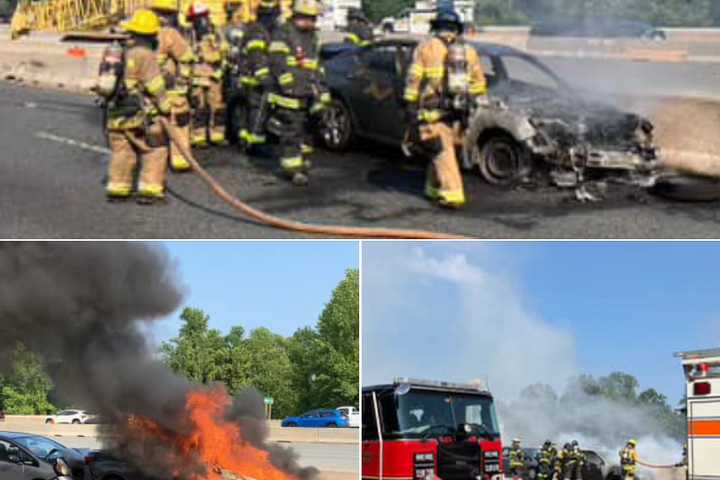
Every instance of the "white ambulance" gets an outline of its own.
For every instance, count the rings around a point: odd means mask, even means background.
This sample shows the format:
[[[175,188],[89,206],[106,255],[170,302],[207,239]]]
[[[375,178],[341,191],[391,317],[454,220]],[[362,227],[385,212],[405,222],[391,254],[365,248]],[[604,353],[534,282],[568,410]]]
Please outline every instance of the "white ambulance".
[[[682,362],[687,384],[687,414],[688,436],[687,446],[688,480],[720,480],[720,348],[716,349],[677,353],[676,357],[680,358]]]

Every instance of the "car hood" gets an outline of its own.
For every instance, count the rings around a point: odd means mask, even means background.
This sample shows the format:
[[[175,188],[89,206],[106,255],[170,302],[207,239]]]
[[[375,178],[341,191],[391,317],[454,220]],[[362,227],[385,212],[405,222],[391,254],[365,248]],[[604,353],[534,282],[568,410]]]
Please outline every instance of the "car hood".
[[[494,97],[502,99],[511,109],[523,111],[535,123],[554,123],[554,129],[558,131],[563,124],[565,132],[578,136],[584,136],[590,143],[614,145],[628,141],[633,141],[635,133],[640,123],[646,121],[637,114],[626,112],[588,96],[582,96],[576,91],[558,92],[557,90],[529,85],[521,85],[505,82],[491,88],[490,94]]]

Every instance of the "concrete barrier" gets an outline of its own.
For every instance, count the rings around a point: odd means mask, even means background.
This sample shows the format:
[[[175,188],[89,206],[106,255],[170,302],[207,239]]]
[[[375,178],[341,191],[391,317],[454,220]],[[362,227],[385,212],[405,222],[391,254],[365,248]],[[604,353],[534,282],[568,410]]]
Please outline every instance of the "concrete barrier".
[[[89,437],[98,438],[105,435],[101,425],[44,424],[45,416],[7,416],[5,422],[0,422],[0,431],[15,431],[53,437]],[[269,425],[270,433],[269,440],[273,442],[304,443],[337,443],[352,444],[359,443],[360,430],[356,428],[282,428],[280,420],[270,420]]]

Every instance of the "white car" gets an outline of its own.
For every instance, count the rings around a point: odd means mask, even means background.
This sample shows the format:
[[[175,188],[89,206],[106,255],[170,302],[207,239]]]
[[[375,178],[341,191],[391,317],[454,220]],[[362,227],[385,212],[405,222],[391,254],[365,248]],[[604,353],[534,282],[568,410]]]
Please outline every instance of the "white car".
[[[63,410],[56,414],[46,417],[45,422],[47,424],[84,424],[94,419],[94,417],[83,410]]]
[[[339,411],[348,418],[349,422],[349,426],[352,428],[360,428],[360,423],[361,418],[360,413],[358,409],[354,407],[344,406],[346,407],[339,407],[335,409]]]

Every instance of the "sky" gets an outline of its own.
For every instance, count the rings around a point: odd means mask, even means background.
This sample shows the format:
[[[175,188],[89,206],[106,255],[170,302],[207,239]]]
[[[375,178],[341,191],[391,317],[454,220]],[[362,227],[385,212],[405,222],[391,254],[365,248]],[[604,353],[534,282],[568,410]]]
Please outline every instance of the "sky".
[[[159,342],[176,336],[181,325],[179,314],[185,306],[201,308],[210,316],[210,327],[227,333],[232,326],[241,325],[248,332],[259,327],[266,327],[278,334],[290,336],[299,328],[315,325],[325,305],[330,299],[333,290],[344,277],[346,269],[359,267],[359,251],[357,242],[333,241],[265,241],[261,242],[163,242],[164,246],[175,263],[180,279],[186,293],[182,306],[176,313],[158,323],[150,332],[154,341]]]
[[[638,377],[641,389],[653,387],[675,402],[681,398],[683,385],[681,369],[674,352],[720,346],[720,296],[718,290],[720,271],[720,244],[683,242],[531,242],[470,242],[420,243],[364,242],[363,259],[363,385],[386,382],[397,376],[464,381],[478,378],[489,381],[490,388],[514,396],[523,386],[541,381],[561,390],[569,376],[583,372],[598,376],[621,370]]]

